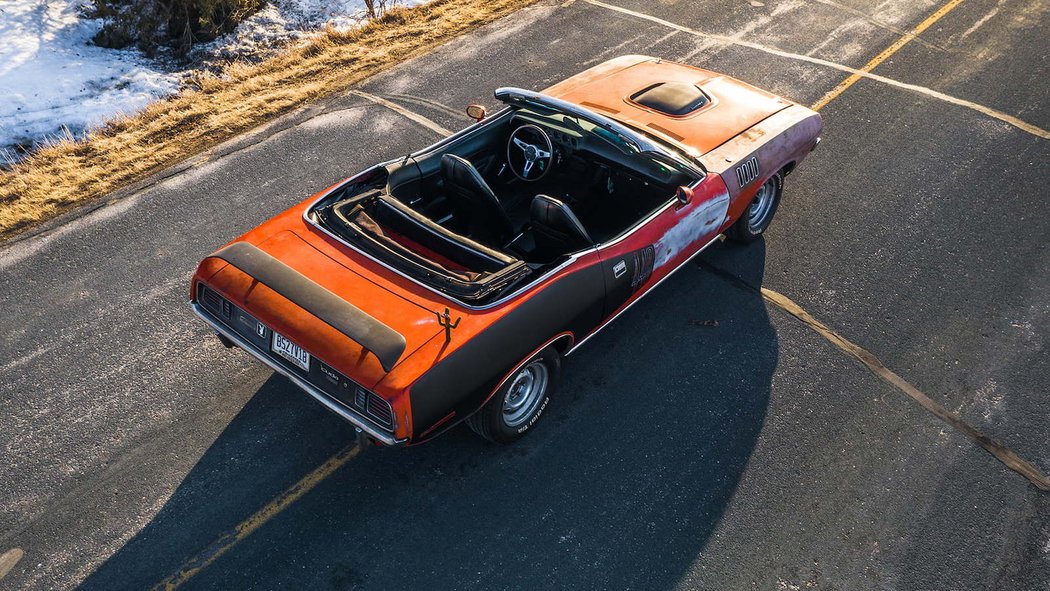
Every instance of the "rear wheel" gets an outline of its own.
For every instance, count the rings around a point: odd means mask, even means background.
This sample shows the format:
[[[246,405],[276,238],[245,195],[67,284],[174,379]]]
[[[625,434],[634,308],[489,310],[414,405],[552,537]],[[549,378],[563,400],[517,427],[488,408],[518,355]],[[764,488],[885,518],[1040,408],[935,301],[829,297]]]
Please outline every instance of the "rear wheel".
[[[495,443],[510,443],[522,437],[532,428],[542,415],[548,403],[560,370],[560,357],[553,348],[547,347],[524,364],[509,377],[483,408],[467,419],[467,423],[475,433]]]
[[[728,237],[738,242],[750,242],[756,240],[770,225],[778,207],[783,187],[784,174],[778,171],[761,186],[740,218],[729,230]]]

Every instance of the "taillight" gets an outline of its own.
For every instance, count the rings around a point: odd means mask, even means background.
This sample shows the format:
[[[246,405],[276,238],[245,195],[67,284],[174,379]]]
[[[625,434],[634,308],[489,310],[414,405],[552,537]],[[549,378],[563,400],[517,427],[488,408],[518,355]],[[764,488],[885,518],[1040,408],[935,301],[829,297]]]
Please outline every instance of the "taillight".
[[[374,393],[368,392],[367,414],[381,424],[389,428],[393,428],[394,422],[394,418],[392,409],[390,405],[386,400]]]
[[[232,304],[213,290],[202,283],[198,283],[198,302],[211,311],[216,314],[226,318],[230,318],[232,314],[233,308]]]

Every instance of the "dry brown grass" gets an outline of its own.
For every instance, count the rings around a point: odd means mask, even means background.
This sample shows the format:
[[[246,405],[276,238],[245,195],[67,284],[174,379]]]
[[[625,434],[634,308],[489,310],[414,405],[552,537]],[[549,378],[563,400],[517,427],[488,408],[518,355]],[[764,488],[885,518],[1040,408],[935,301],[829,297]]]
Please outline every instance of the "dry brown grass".
[[[176,96],[152,104],[139,114],[115,120],[79,141],[64,141],[38,151],[0,176],[0,240],[5,240],[33,225],[87,201],[95,199],[205,150],[222,141],[323,96],[337,93],[399,62],[424,53],[453,38],[538,0],[438,0],[412,9],[394,9],[362,28],[346,32],[330,30],[305,45],[294,47],[279,56],[256,65],[236,64],[227,67],[221,76],[201,75]]]

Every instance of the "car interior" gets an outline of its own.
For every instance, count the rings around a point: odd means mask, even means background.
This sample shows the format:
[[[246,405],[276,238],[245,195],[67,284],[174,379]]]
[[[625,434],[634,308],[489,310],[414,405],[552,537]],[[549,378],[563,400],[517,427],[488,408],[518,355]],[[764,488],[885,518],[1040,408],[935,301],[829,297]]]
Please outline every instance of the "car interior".
[[[325,227],[399,269],[468,300],[484,299],[538,275],[536,271],[557,264],[567,255],[598,245],[622,234],[675,197],[676,188],[696,180],[688,170],[630,150],[617,135],[566,114],[511,107],[485,121],[472,132],[436,145],[433,149],[375,169],[329,195],[312,213]]]

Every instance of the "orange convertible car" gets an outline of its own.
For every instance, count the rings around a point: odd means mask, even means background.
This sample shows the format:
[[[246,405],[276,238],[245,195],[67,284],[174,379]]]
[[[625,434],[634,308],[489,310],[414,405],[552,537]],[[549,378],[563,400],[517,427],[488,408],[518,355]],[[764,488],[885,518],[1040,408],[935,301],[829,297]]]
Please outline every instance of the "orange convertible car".
[[[426,441],[464,420],[481,436],[497,442],[513,442],[537,423],[551,397],[563,359],[721,235],[746,242],[761,236],[777,210],[785,176],[818,145],[822,122],[816,112],[724,75],[644,56],[624,56],[587,70],[539,93],[515,88],[497,89],[495,97],[507,106],[489,117],[479,105],[467,109],[479,122],[410,156],[377,165],[326,190],[257,227],[201,261],[191,283],[192,308],[230,346],[237,345],[283,375],[376,442],[391,445]]]

